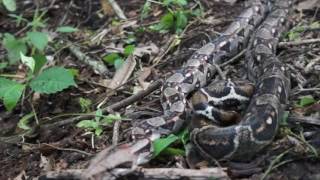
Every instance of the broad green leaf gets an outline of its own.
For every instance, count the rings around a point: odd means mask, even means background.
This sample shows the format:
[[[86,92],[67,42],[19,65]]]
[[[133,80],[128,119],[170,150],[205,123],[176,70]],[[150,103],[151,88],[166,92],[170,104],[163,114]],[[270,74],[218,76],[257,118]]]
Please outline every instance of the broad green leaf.
[[[18,82],[12,81],[5,78],[0,78],[0,98],[2,99],[5,106],[8,111],[11,111],[16,105],[20,98],[25,87],[23,84],[19,84]]]
[[[161,154],[169,155],[172,156],[176,156],[178,155],[183,156],[185,155],[185,151],[181,149],[168,147],[162,151]]]
[[[114,63],[114,65],[116,69],[120,69],[122,66],[124,62],[123,59],[116,59]]]
[[[8,33],[5,33],[4,36],[2,44],[6,49],[8,53],[8,57],[11,65],[17,62],[20,58],[20,52],[22,52],[24,54],[26,54],[27,50],[27,47],[24,41],[19,39],[17,39],[12,35]]]
[[[82,112],[90,112],[90,106],[92,105],[92,101],[89,99],[80,97],[79,100],[79,102]]]
[[[8,11],[15,11],[16,9],[16,0],[2,0],[3,3],[5,7]]]
[[[109,64],[114,65],[114,64],[117,59],[121,59],[121,58],[118,53],[111,53],[107,55],[108,56],[103,57],[103,60]]]
[[[47,61],[47,59],[45,55],[41,54],[36,54],[32,56],[35,61],[35,64],[34,73],[38,73],[45,64]]]
[[[301,98],[300,96],[299,106],[304,107],[308,105],[314,104],[316,101],[312,96],[302,96]]]
[[[48,43],[48,37],[46,33],[34,31],[35,32],[29,32],[28,31],[27,36],[32,44],[38,49],[41,51],[43,51],[47,45]]]
[[[16,84],[12,86],[8,87],[8,89],[4,95],[3,100],[5,106],[8,111],[10,111],[15,107],[19,100],[25,87],[25,85],[17,83],[18,84]]]
[[[62,27],[58,27],[56,30],[57,32],[66,33],[70,33],[78,31],[78,29],[70,26],[60,26]]]
[[[99,126],[98,122],[91,120],[83,120],[81,121],[75,125],[80,128],[91,129],[97,129]]]
[[[163,33],[170,29],[174,26],[174,17],[172,13],[167,13],[167,14],[163,16],[158,24],[151,26],[150,25],[150,29],[161,32],[162,33]]]
[[[175,23],[176,29],[177,32],[181,32],[184,27],[185,29],[186,24],[187,26],[188,20],[185,12],[181,11],[179,11],[175,13],[176,21],[176,25]]]
[[[74,77],[78,77],[79,75],[79,70],[74,68],[69,68],[68,70]]]
[[[20,119],[18,123],[18,127],[25,130],[30,130],[31,128],[29,125],[30,121],[31,121],[35,114],[31,112],[31,113],[28,114],[24,116]]]
[[[101,109],[97,109],[95,113],[95,121],[99,122],[103,115],[103,113]]]
[[[126,47],[125,45],[124,51],[124,55],[127,57],[132,54],[133,54],[134,50],[135,50],[135,46],[133,45],[127,45]]]
[[[30,69],[33,74],[35,67],[35,59],[34,61],[33,57],[31,57],[25,56],[21,51],[20,54],[22,63],[26,65],[26,66],[30,68]]]
[[[95,134],[96,136],[100,136],[101,135],[103,131],[102,127],[98,126],[95,130]]]
[[[35,91],[41,93],[48,93],[46,94],[55,93],[61,91],[69,87],[70,86],[75,86],[76,84],[72,75],[67,69],[60,67],[53,67],[43,71],[41,74],[30,82],[30,87]]]
[[[179,139],[179,137],[175,135],[171,134],[170,135],[164,138],[162,138],[158,139],[153,142],[154,156],[155,157],[159,155],[164,149],[171,145],[171,144]]]
[[[121,114],[110,114],[106,116],[101,120],[101,124],[104,125],[109,125],[113,123],[115,121],[120,120],[123,118],[119,115]]]

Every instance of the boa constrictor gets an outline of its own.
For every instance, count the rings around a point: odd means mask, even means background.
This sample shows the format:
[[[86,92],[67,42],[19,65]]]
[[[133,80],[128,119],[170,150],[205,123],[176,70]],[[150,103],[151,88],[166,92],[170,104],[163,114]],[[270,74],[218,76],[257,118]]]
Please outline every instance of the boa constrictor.
[[[191,141],[196,150],[203,156],[210,159],[226,159],[249,158],[272,141],[277,131],[279,118],[281,114],[282,105],[287,102],[290,82],[286,75],[286,70],[284,66],[278,59],[275,54],[279,36],[285,29],[286,18],[292,2],[279,0],[273,3],[266,0],[252,0],[250,6],[243,11],[219,38],[207,44],[193,54],[183,67],[167,79],[162,88],[161,100],[164,111],[164,115],[139,122],[134,125],[132,134],[134,142],[114,147],[103,153],[106,160],[96,158],[89,167],[87,172],[95,168],[100,161],[106,169],[115,167],[121,163],[130,162],[135,165],[147,162],[152,158],[152,142],[162,136],[179,131],[185,123],[187,101],[186,96],[195,90],[201,88],[211,81],[217,70],[217,66],[237,54],[250,44],[246,55],[248,73],[248,77],[255,85],[255,91],[241,123],[231,126],[218,128],[211,125],[193,129],[191,135]],[[242,97],[246,102],[253,91],[253,84],[244,87],[241,82],[233,84],[231,81],[226,83],[226,87],[215,96],[207,89],[202,90],[205,103],[210,104],[210,101],[226,99],[238,99]],[[201,115],[201,109],[212,110],[214,106],[202,106],[197,110]],[[112,163],[120,156],[127,157],[128,159]],[[216,110],[220,115],[224,115],[223,111]],[[226,116],[231,115],[227,112]],[[265,18],[269,12],[271,13]],[[259,28],[254,32],[259,25]]]

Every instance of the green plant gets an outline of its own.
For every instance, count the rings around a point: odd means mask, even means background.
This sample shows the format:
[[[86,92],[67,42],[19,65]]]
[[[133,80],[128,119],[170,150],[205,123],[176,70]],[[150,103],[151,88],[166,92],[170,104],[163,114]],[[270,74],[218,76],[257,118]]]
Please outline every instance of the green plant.
[[[5,68],[9,65],[17,64],[20,60],[28,69],[28,73],[25,79],[19,82],[5,78],[3,77],[11,77],[10,75],[4,74],[0,74],[0,85],[0,98],[3,102],[7,110],[10,111],[15,107],[24,91],[26,88],[30,88],[34,92],[50,94],[60,91],[70,86],[75,86],[73,71],[60,67],[52,67],[42,70],[47,61],[44,52],[49,42],[47,33],[38,30],[46,26],[43,19],[45,13],[44,12],[40,14],[37,10],[32,21],[29,22],[21,16],[9,15],[12,17],[16,18],[18,24],[24,21],[28,22],[26,26],[32,28],[22,38],[18,38],[9,33],[5,33],[3,37],[2,43],[7,52],[8,63],[4,62],[1,63],[1,69]],[[77,29],[67,26],[57,28],[56,32],[73,32]]]
[[[8,11],[15,11],[17,7],[16,6],[16,1],[14,0],[3,0],[1,1],[2,3]]]
[[[305,26],[298,25],[293,28],[288,32],[285,34],[287,35],[289,40],[291,41],[295,41],[300,39],[300,34],[306,31],[306,29],[310,28],[311,29],[315,29],[320,28],[320,22],[318,21],[314,22],[309,25]]]
[[[170,147],[172,144],[178,141],[182,142],[183,145],[186,145],[189,140],[189,133],[187,129],[185,129],[176,135],[174,134],[170,134],[169,136],[155,140],[152,145],[153,145],[153,148],[154,152],[153,156],[156,157],[161,153],[163,153],[171,155],[175,155],[179,154],[180,155],[185,155],[184,150]]]
[[[118,69],[122,66],[123,63],[125,58],[126,58],[130,55],[133,54],[134,50],[135,50],[135,46],[133,45],[127,45],[126,47],[125,45],[124,52],[122,54],[118,53],[111,53],[104,57],[103,56],[103,60],[109,64],[114,65],[115,68]]]
[[[79,99],[79,103],[81,107],[82,112],[89,112],[91,111],[90,108],[91,104],[92,106],[92,101],[89,99],[84,98],[80,97]]]
[[[86,130],[90,132],[93,132],[96,136],[100,136],[102,134],[103,130],[103,126],[110,126],[114,121],[123,119],[121,118],[120,114],[110,114],[106,116],[103,115],[101,109],[99,109],[96,111],[95,118],[91,120],[83,120],[78,123],[77,124],[76,126],[80,128],[84,128]]]
[[[202,14],[201,7],[199,9],[193,10],[188,10],[186,7],[187,3],[188,4],[187,0],[162,0],[162,2],[158,2],[150,1],[147,0],[144,5],[142,9],[141,15],[141,19],[142,19],[146,18],[151,10],[151,2],[159,4],[165,7],[167,11],[161,18],[159,23],[150,26],[149,28],[152,30],[157,31],[161,33],[165,33],[169,31],[173,31],[176,33],[181,33],[188,23],[188,20],[193,16],[199,16]]]
[[[305,95],[307,96],[303,96],[299,97],[299,100],[297,104],[296,103],[296,107],[305,107],[313,104],[317,102],[314,98],[314,97],[310,95]]]

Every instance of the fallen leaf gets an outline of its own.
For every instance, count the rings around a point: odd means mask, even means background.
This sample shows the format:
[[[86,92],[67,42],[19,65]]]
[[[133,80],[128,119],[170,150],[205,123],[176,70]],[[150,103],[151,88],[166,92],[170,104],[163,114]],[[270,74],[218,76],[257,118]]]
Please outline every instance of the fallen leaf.
[[[135,60],[133,55],[130,55],[124,62],[122,66],[117,70],[111,81],[108,85],[108,88],[113,89],[113,90],[116,89],[122,85],[127,82],[127,81],[131,75],[136,65],[136,60]]]

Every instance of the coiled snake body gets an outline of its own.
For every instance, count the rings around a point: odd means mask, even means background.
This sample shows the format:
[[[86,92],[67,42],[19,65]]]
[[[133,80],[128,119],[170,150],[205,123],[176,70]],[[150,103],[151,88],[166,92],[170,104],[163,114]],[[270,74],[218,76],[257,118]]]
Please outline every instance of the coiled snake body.
[[[176,132],[181,129],[185,121],[184,117],[187,104],[186,96],[191,92],[205,86],[215,74],[217,66],[237,54],[248,46],[246,58],[248,77],[252,84],[246,85],[242,81],[234,82],[230,81],[224,82],[215,82],[215,85],[197,92],[203,98],[195,101],[196,112],[217,121],[217,117],[225,116],[230,118],[238,115],[231,112],[217,110],[215,106],[230,100],[235,102],[244,101],[248,102],[252,93],[253,94],[246,112],[240,123],[231,126],[219,128],[210,124],[203,127],[192,127],[191,138],[192,145],[203,157],[211,159],[237,159],[250,158],[273,140],[278,128],[278,121],[281,115],[283,106],[287,102],[290,85],[285,66],[279,61],[275,54],[277,44],[280,35],[286,28],[286,18],[292,2],[279,0],[271,3],[267,0],[253,0],[250,5],[227,29],[219,38],[196,51],[181,69],[168,78],[162,88],[161,100],[165,115],[138,122],[133,129],[133,136],[136,141],[131,144],[114,148],[112,152],[125,148],[131,148],[130,153],[137,154],[134,164],[140,164],[149,161],[152,156],[152,149],[151,142],[163,135]]]

